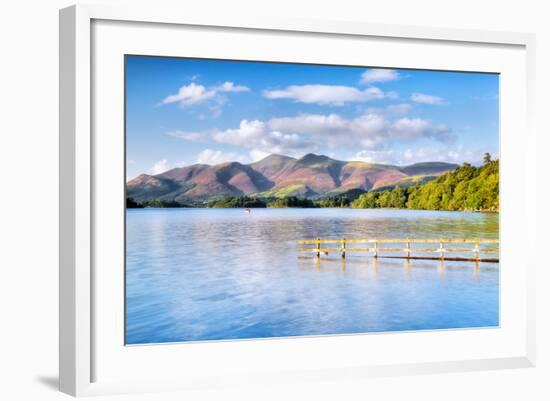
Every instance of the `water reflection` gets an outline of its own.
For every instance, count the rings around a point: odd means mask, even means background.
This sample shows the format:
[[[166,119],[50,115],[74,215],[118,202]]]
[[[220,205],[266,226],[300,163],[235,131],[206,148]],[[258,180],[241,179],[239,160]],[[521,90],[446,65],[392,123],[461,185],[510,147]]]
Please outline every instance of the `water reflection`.
[[[498,264],[429,260],[377,259],[367,255],[347,254],[345,260],[339,257],[297,257],[295,240],[309,238],[412,237],[465,237],[498,238],[498,216],[493,214],[404,211],[321,209],[254,210],[251,214],[238,210],[178,209],[128,210],[127,221],[127,343],[140,343],[350,333],[378,331],[490,326],[498,325]]]
[[[408,272],[406,273],[410,273],[411,266],[411,262],[410,259],[405,259],[404,264],[405,270]]]

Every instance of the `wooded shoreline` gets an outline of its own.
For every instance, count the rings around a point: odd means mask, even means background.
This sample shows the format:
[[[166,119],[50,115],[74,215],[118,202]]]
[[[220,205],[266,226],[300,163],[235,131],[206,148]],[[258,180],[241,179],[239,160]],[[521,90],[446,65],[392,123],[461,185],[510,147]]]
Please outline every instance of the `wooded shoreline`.
[[[300,198],[295,196],[281,197],[257,197],[252,195],[228,196],[218,199],[206,200],[201,203],[183,203],[172,200],[155,199],[139,203],[130,198],[126,198],[126,208],[243,208],[247,209],[258,208],[339,208],[426,210],[447,211],[482,212],[499,212],[499,160],[491,160],[487,153],[483,166],[477,167],[465,163],[454,171],[448,172],[433,180],[422,184],[418,184],[405,187],[397,186],[391,189],[366,191],[359,189],[352,189],[343,193],[332,195],[317,199]]]

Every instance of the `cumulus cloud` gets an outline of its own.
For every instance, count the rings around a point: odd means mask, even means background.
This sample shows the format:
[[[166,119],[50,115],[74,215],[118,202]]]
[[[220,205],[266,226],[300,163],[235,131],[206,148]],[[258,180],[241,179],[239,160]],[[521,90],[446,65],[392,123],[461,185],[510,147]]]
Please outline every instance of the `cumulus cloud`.
[[[466,149],[463,145],[459,145],[451,147],[422,147],[414,149],[408,149],[403,152],[403,161],[406,163],[429,160],[432,161],[440,161],[453,162],[459,164],[465,162],[475,164],[479,164],[483,161],[483,156],[487,149]],[[498,155],[498,152],[494,152],[493,155]]]
[[[277,130],[292,131],[311,134],[325,135],[336,134],[340,134],[349,131],[349,121],[337,114],[321,115],[323,114],[303,114],[293,117],[274,118],[269,121],[270,128]]]
[[[318,141],[331,147],[348,146],[357,146],[359,143],[361,146],[374,147],[378,146],[389,127],[389,123],[383,115],[378,113],[365,113],[359,117],[352,119],[346,119],[337,114],[322,115],[314,114],[305,114],[294,117],[278,118],[272,119],[269,123],[272,128],[278,130],[296,132],[308,135],[312,141]]]
[[[321,151],[326,154],[332,151],[337,153],[348,152],[358,160],[385,162],[390,160],[397,161],[405,161],[412,159],[404,153],[396,150],[410,145],[414,148],[419,144],[433,143],[434,149],[449,148],[456,143],[456,134],[444,124],[439,124],[427,119],[400,115],[411,110],[411,104],[403,103],[390,107],[366,110],[359,116],[352,118],[335,113],[325,114],[301,114],[289,117],[279,117],[266,120],[241,120],[238,127],[200,132],[173,131],[170,135],[184,139],[205,142],[212,142],[231,147],[231,152],[235,149],[240,153],[224,152],[219,150],[205,149],[198,157],[197,162],[212,164],[230,160],[258,160],[270,154],[276,153],[299,157],[307,153]],[[455,160],[455,156],[448,154],[443,158]],[[416,154],[413,158],[420,158],[423,154]],[[435,158],[426,157],[426,159],[439,160]]]
[[[361,76],[360,82],[366,84],[387,82],[399,79],[401,77],[397,71],[389,69],[369,69],[364,72]]]
[[[232,161],[246,162],[245,157],[237,153],[231,152],[225,152],[218,150],[209,149],[205,149],[197,155],[196,163],[213,165],[222,163]]]
[[[214,139],[218,142],[236,145],[246,145],[259,139],[266,133],[266,127],[264,122],[257,120],[247,121],[249,120],[242,120],[238,128],[221,131],[214,134]]]
[[[348,86],[332,85],[323,85],[315,84],[313,85],[293,85],[281,90],[263,90],[263,96],[269,99],[289,99],[294,101],[304,103],[337,106],[341,106],[351,102],[365,102],[380,99],[387,97],[395,97],[395,93],[386,94],[378,88],[374,87],[370,87],[363,90]]]
[[[233,92],[237,93],[242,92],[248,92],[250,89],[248,87],[241,85],[236,85],[232,82],[227,81],[217,87],[216,88],[217,91],[222,92]]]
[[[168,170],[168,163],[166,159],[156,162],[148,172],[154,175],[159,174],[167,170]]]
[[[215,132],[213,138],[216,142],[243,147],[250,150],[252,158],[256,158],[261,154],[279,153],[289,155],[298,155],[308,151],[312,151],[316,149],[315,144],[311,141],[305,139],[296,133],[283,132],[271,129],[270,124],[259,120],[242,120],[238,128]]]
[[[421,162],[430,161],[451,162],[459,164],[466,162],[478,165],[481,161],[485,150],[475,150],[465,149],[461,145],[449,147],[444,144],[440,146],[414,148],[396,149],[361,150],[349,156],[349,159],[368,162],[373,162],[386,164],[405,165]]]
[[[381,150],[361,150],[356,153],[349,158],[352,160],[357,161],[361,161],[370,163],[374,163],[393,164],[394,160],[393,158],[395,151],[392,149],[385,149]]]
[[[451,142],[455,139],[454,135],[445,124],[434,124],[429,120],[418,118],[401,118],[393,123],[390,131],[390,135],[403,139],[411,138],[412,139],[423,137],[434,139],[441,142]]]
[[[292,117],[274,118],[266,121],[256,120],[242,120],[237,128],[232,128],[211,133],[211,138],[217,143],[239,147],[246,149],[251,159],[255,161],[273,153],[299,157],[308,152],[314,152],[320,149],[356,149],[364,151],[359,160],[371,160],[390,157],[390,153],[384,154],[379,152],[389,152],[395,144],[412,143],[421,140],[432,140],[440,144],[451,144],[455,139],[453,132],[444,124],[436,124],[427,119],[405,117],[394,119],[383,113],[368,112],[358,117],[350,119],[336,114],[304,114]]]
[[[441,124],[435,124],[429,120],[417,118],[401,118],[393,121],[383,114],[376,112],[368,112],[354,119],[347,119],[335,114],[325,115],[307,114],[294,117],[276,118],[269,121],[269,127],[285,132],[289,131],[304,134],[309,134],[314,141],[316,137],[322,136],[323,142],[333,146],[354,146],[358,144],[369,149],[377,148],[383,143],[398,140],[411,140],[423,138],[428,138],[443,142],[449,142],[453,140],[454,136],[449,128]]]
[[[427,94],[419,93],[413,93],[411,96],[411,100],[417,103],[433,105],[444,105],[448,103],[442,98],[437,96]]]
[[[188,85],[181,86],[177,93],[166,97],[163,99],[162,104],[178,103],[182,106],[188,106],[200,103],[212,98],[216,95],[216,90],[208,90],[202,85],[193,82]]]
[[[233,93],[246,92],[250,90],[248,87],[241,85],[236,85],[232,82],[227,81],[222,84],[208,88],[200,84],[193,82],[187,85],[181,86],[176,94],[169,95],[162,100],[162,104],[178,103],[183,107],[191,106],[215,99],[218,106],[222,105],[225,101],[219,94],[226,93]]]
[[[160,174],[173,168],[180,167],[185,165],[185,162],[179,162],[172,165],[165,159],[157,161],[149,170],[148,173],[154,175]]]
[[[466,152],[459,148],[454,149],[444,148],[420,148],[418,149],[408,149],[403,152],[403,156],[404,160],[411,162],[419,160],[443,161],[460,162],[470,160],[474,157],[473,153],[469,151]]]
[[[270,155],[272,153],[265,151],[263,151],[259,149],[253,149],[249,152],[250,158],[251,159],[253,163],[254,162],[261,160]]]

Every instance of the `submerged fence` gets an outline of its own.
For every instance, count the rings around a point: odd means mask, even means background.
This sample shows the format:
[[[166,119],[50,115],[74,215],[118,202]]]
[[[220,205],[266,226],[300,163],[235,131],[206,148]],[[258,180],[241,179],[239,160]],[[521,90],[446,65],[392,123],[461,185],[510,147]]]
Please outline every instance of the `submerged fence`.
[[[322,254],[327,255],[334,253],[339,253],[343,259],[349,253],[362,253],[371,254],[375,258],[381,257],[392,258],[423,259],[493,262],[498,262],[499,246],[499,239],[345,239],[322,239],[318,238],[310,240],[298,240],[299,245],[313,245],[313,247],[298,247],[298,253],[310,253],[320,258]],[[430,244],[438,244],[437,248]]]

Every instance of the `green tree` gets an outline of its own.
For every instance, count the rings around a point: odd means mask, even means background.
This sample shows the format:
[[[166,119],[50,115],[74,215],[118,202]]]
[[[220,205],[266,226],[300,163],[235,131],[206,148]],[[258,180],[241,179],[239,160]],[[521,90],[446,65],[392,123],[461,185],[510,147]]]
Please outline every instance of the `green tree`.
[[[499,211],[499,160],[490,160],[490,154],[485,163],[480,167],[475,167],[469,164],[465,163],[454,171],[446,173],[434,180],[403,189],[398,186],[392,189],[378,192],[370,192],[362,195],[352,203],[352,207],[359,208],[400,208],[438,210],[462,210]]]
[[[384,191],[379,194],[377,202],[377,206],[381,208],[387,208],[391,207],[390,205],[391,195],[391,191]]]
[[[293,196],[289,197],[271,199],[267,204],[267,207],[272,208],[287,208],[291,207],[302,208],[311,208],[318,207],[312,200],[305,198],[300,198]]]
[[[405,192],[400,186],[396,186],[390,193],[389,195],[388,204],[386,207],[395,208],[405,208],[406,204],[406,200]]]
[[[377,208],[378,206],[378,199],[379,193],[377,192],[368,192],[368,193],[360,195],[356,200],[352,202],[351,206],[354,208]]]
[[[263,200],[251,197],[245,196],[228,196],[226,197],[208,202],[207,206],[213,208],[265,208],[266,204]]]

